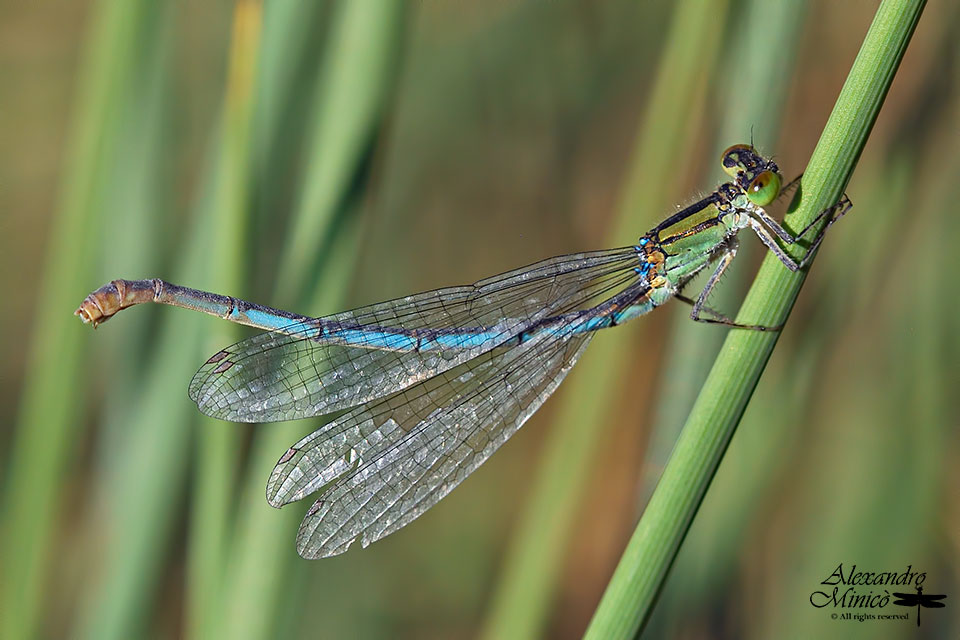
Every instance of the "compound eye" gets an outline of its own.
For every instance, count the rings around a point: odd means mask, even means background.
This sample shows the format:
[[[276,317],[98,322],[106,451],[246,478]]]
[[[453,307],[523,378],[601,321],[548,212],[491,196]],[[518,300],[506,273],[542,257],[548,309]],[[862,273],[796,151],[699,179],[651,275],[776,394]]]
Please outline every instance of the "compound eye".
[[[752,180],[747,189],[747,197],[757,206],[766,206],[775,200],[779,194],[781,186],[781,179],[778,173],[768,170],[762,172]]]
[[[721,156],[721,160],[722,166],[725,172],[732,177],[736,177],[738,172],[745,169],[744,158],[748,157],[752,157],[755,153],[751,146],[746,144],[736,144],[726,149]]]

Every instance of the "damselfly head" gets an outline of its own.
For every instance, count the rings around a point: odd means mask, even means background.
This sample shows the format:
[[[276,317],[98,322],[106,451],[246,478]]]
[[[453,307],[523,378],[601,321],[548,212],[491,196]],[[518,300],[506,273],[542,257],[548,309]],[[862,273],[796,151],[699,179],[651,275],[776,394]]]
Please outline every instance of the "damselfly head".
[[[760,155],[752,145],[740,144],[729,147],[722,155],[721,161],[725,172],[735,179],[737,186],[743,189],[749,199],[758,206],[764,206],[771,203],[779,194],[782,180],[776,163]]]

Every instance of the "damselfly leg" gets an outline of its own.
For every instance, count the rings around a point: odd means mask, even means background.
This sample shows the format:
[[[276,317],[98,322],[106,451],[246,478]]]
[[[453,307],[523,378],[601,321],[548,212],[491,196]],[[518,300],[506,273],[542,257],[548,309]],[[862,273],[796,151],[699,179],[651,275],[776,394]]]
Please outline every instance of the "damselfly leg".
[[[798,234],[794,236],[761,208],[754,209],[749,225],[766,247],[792,272],[804,268],[821,243],[827,229],[837,220],[847,213],[853,204],[845,194],[837,204],[824,210]],[[691,319],[698,322],[759,331],[777,331],[783,328],[783,324],[772,326],[739,323],[705,305],[707,300],[736,255],[738,246],[734,237],[726,249],[717,260],[717,266],[698,296],[695,300],[679,294],[675,296],[678,300],[692,305]],[[773,234],[788,244],[794,244],[826,216],[830,216],[829,220],[817,234],[800,262],[796,261],[780,247]],[[709,313],[712,317],[702,317],[704,312]],[[799,177],[788,185],[798,182]]]

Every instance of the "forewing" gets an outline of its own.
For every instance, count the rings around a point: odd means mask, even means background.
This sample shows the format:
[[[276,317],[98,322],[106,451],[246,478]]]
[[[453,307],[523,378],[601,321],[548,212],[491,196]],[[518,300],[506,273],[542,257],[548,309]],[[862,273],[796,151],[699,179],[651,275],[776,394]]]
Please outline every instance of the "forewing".
[[[282,506],[327,486],[327,491],[313,506],[302,523],[298,536],[298,551],[306,558],[331,556],[344,552],[359,537],[364,547],[411,522],[445,496],[513,435],[553,392],[582,353],[592,334],[579,334],[564,339],[543,332],[518,347],[493,350],[425,382],[345,414],[297,443],[280,459],[267,485],[267,498],[272,506]]]
[[[270,332],[251,337],[215,354],[195,375],[190,385],[190,395],[204,414],[227,420],[246,422],[270,422],[323,415],[356,406],[403,389],[461,365],[507,341],[547,317],[591,306],[618,293],[635,280],[636,251],[633,247],[556,257],[466,286],[431,291],[301,323],[288,333]],[[463,339],[448,335],[444,348],[409,348],[417,334],[431,336],[430,332],[463,331]],[[380,336],[379,342],[343,341],[347,334]],[[410,332],[410,338],[385,332],[397,329]],[[483,340],[470,339],[471,331],[484,336]]]

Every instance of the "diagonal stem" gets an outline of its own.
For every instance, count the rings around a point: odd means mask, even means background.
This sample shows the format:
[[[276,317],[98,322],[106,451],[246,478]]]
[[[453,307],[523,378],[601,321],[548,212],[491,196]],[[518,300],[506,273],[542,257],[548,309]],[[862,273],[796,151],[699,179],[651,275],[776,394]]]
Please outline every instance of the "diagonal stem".
[[[664,581],[780,334],[731,330],[691,412],[660,481],[626,549],[586,633],[587,638],[610,638],[633,637],[648,619]],[[798,205],[789,222],[801,229],[841,197],[867,139],[925,4],[924,0],[885,0],[879,8],[804,174]],[[737,322],[773,325],[785,322],[796,300],[805,277],[805,271],[789,271],[774,255],[767,255],[738,315]],[[799,253],[796,246],[787,248],[793,254]]]

